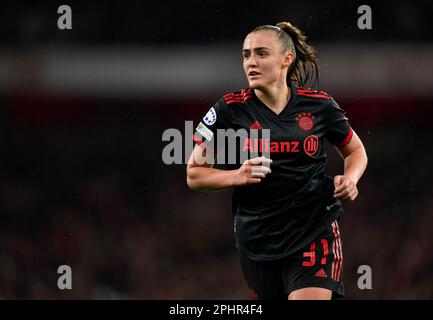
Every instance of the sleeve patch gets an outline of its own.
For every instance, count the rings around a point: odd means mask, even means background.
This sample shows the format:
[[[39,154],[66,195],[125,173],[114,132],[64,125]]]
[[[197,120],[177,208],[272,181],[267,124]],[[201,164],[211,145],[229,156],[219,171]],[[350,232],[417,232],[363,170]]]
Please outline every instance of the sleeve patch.
[[[209,129],[201,122],[200,122],[197,127],[196,131],[199,133],[209,141],[211,140],[213,136],[213,132]]]
[[[217,119],[217,115],[215,110],[213,106],[204,117],[203,119],[204,123],[205,123],[210,126],[214,124],[215,123]]]

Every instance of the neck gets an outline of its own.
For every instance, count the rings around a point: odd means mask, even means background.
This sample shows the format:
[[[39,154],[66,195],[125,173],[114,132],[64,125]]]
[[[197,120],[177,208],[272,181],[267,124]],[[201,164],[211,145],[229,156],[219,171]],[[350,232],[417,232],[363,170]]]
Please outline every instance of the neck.
[[[273,111],[278,114],[283,110],[288,103],[290,99],[291,94],[291,90],[289,86],[285,83],[281,83],[262,89],[254,89],[256,96],[266,105]]]

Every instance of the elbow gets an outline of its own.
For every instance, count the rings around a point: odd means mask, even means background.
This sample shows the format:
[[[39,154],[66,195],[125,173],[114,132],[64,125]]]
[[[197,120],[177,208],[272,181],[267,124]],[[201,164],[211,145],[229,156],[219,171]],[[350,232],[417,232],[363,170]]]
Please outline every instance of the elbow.
[[[203,192],[210,192],[210,190],[204,186],[203,185],[197,177],[192,177],[191,175],[187,175],[186,182],[189,188],[194,191]]]
[[[365,165],[365,167],[367,167],[368,161],[368,157],[365,149],[363,146],[362,151],[363,149],[363,154]]]
[[[186,183],[188,187],[192,190],[196,191],[200,191],[197,189],[199,189],[197,183],[197,179],[195,179],[192,170],[193,172],[192,168],[187,168],[187,172]]]
[[[209,191],[207,189],[203,187],[198,184],[196,179],[193,179],[187,176],[187,181],[186,181],[189,188],[194,191],[205,192]]]
[[[202,192],[214,192],[215,190],[207,184],[208,182],[206,178],[207,173],[202,172],[199,167],[190,167],[188,168],[187,169],[187,173],[186,182],[188,186],[191,190]]]
[[[192,190],[196,190],[196,187],[194,183],[193,179],[191,179],[187,174],[186,182],[188,187]]]

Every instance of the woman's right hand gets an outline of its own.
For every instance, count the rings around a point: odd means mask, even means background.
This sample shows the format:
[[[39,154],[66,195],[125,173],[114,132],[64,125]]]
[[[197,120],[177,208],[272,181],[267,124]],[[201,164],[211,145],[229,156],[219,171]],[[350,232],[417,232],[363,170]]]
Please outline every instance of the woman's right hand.
[[[257,183],[260,183],[262,178],[265,178],[268,173],[271,173],[271,169],[269,167],[273,160],[261,156],[261,157],[252,158],[244,161],[241,167],[235,171],[235,186],[244,186]]]

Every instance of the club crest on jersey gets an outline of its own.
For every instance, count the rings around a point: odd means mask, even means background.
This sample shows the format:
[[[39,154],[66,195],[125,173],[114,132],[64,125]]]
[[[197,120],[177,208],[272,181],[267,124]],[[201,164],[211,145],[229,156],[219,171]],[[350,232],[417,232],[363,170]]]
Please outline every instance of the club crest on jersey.
[[[311,130],[313,127],[313,120],[316,118],[309,113],[304,112],[299,114],[298,115],[296,118],[297,123],[298,121],[299,126],[302,130],[307,131]]]
[[[216,112],[213,106],[204,117],[203,120],[207,125],[213,125],[216,121],[217,117]]]

